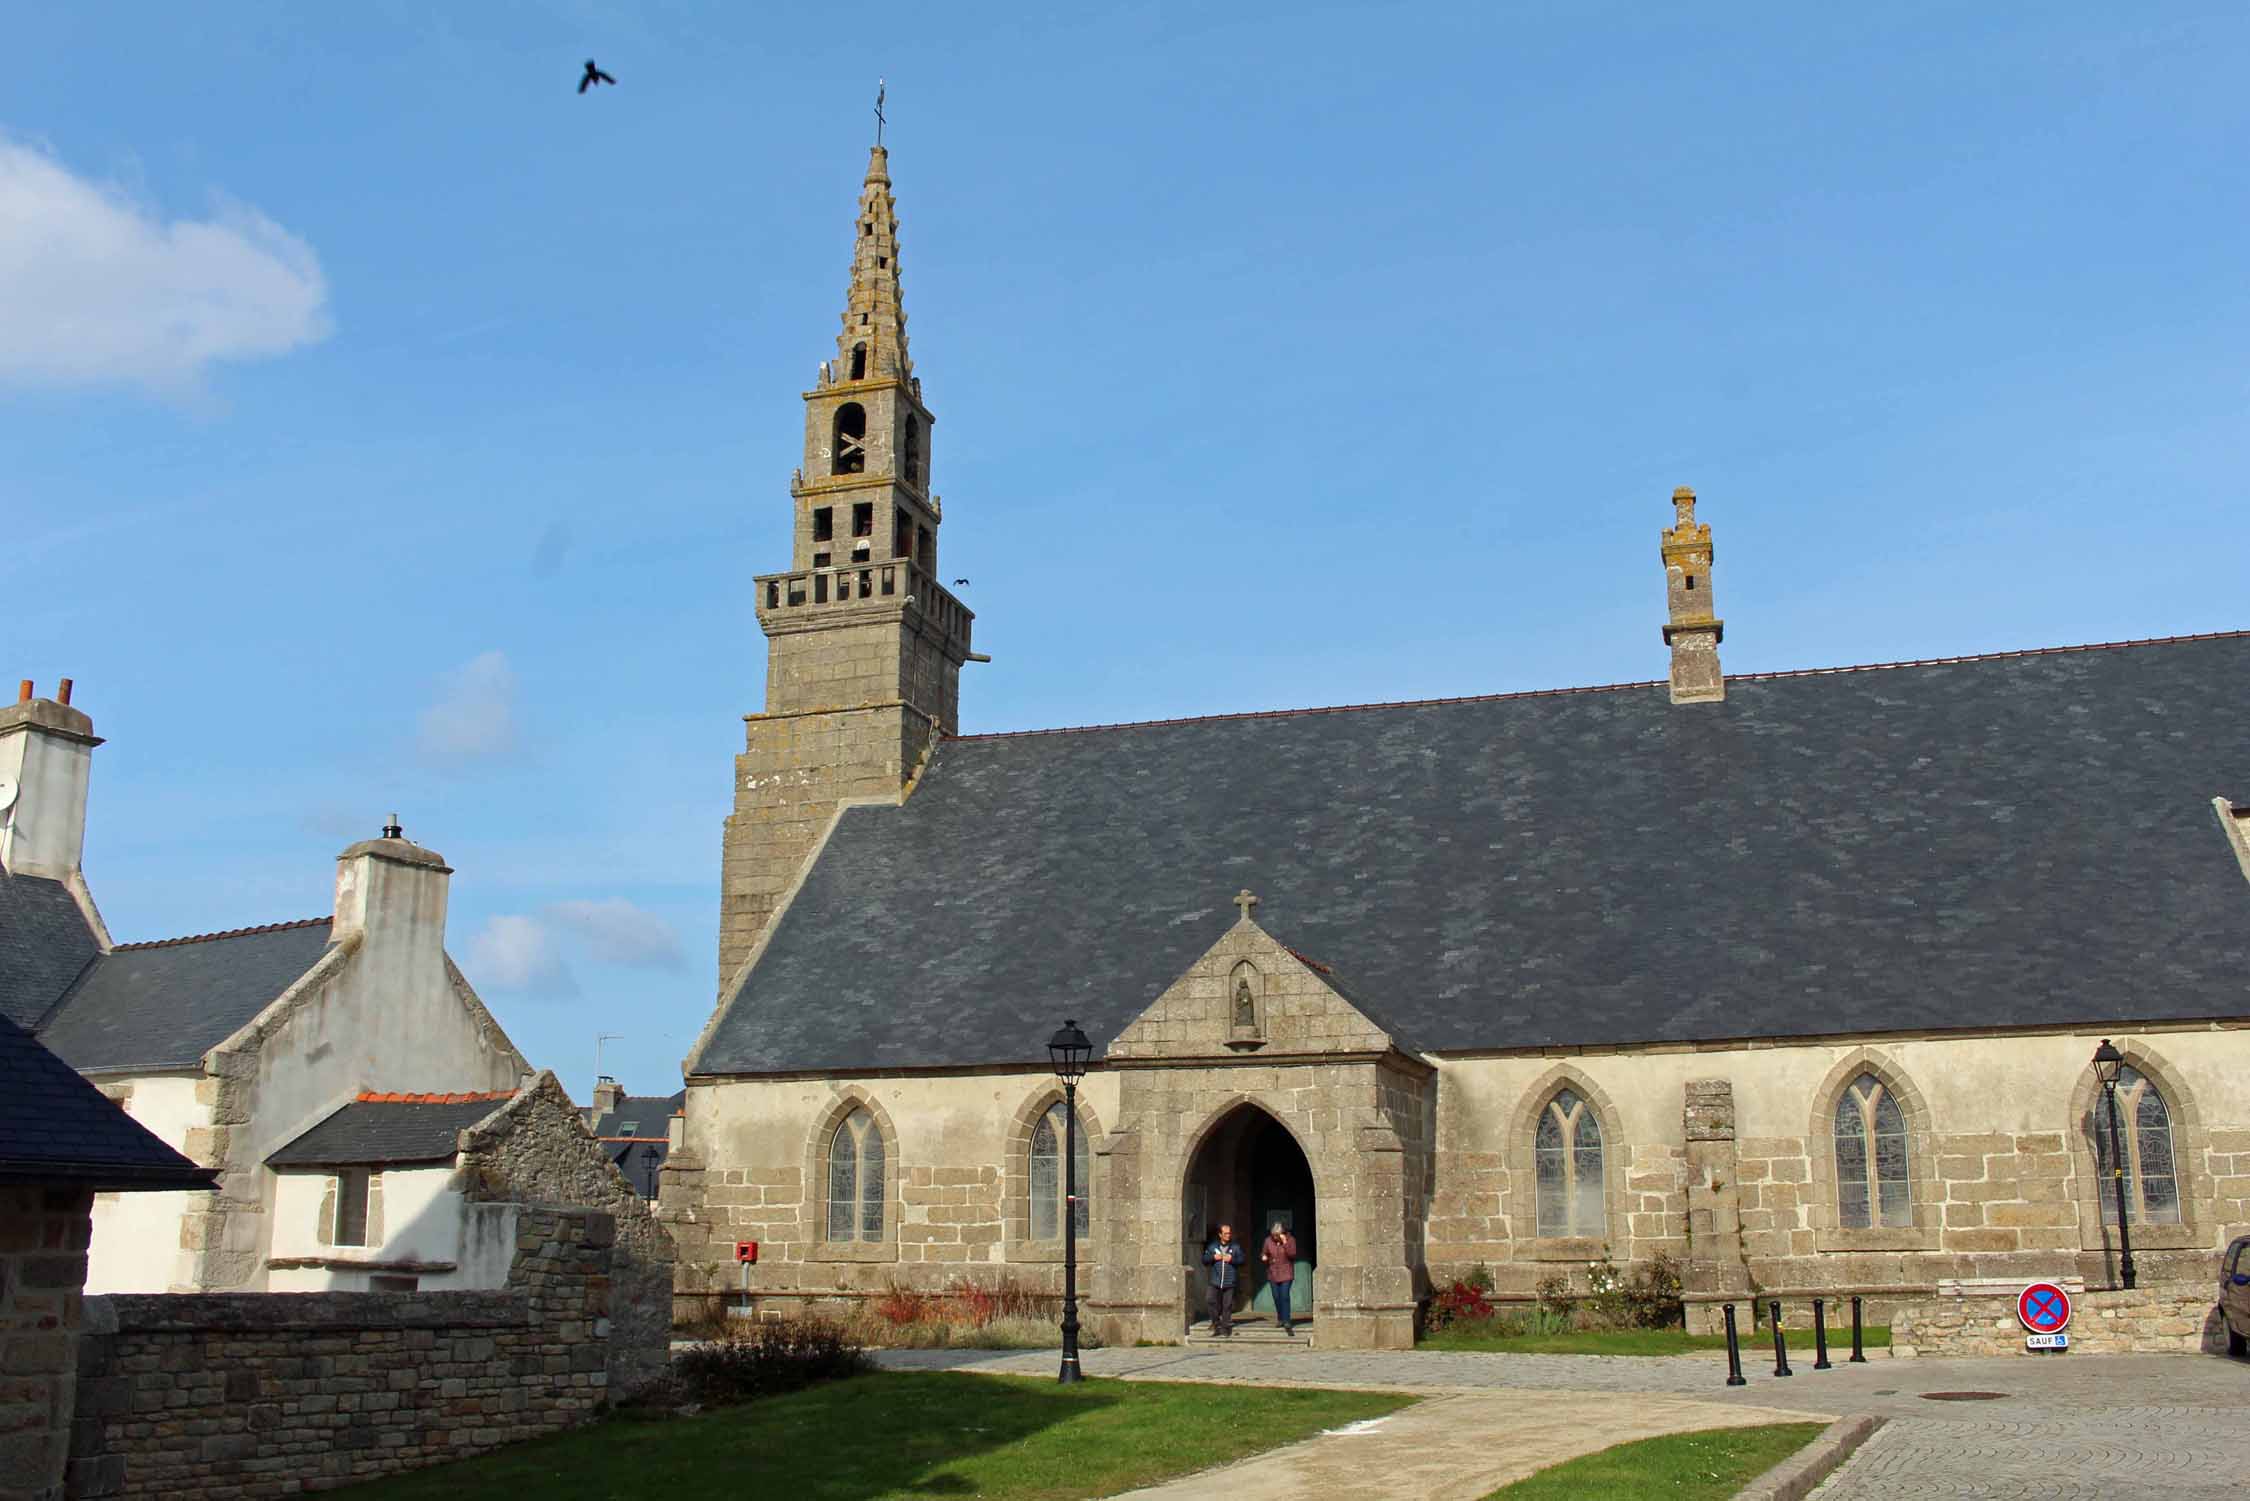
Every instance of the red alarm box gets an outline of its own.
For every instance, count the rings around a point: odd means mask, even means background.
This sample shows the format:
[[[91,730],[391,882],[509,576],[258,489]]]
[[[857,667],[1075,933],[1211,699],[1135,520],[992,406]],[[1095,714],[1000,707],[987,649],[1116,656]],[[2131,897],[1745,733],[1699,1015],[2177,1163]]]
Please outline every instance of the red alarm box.
[[[754,1264],[758,1259],[759,1243],[754,1240],[749,1241],[739,1241],[735,1243],[735,1258],[739,1263]]]

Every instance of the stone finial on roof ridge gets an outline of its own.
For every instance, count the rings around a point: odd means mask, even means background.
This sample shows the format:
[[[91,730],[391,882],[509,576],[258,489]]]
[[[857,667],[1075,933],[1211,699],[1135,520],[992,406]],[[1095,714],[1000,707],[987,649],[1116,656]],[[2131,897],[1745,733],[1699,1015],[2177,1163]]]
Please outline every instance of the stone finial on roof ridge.
[[[296,920],[154,940],[115,945],[111,952],[132,952],[313,927],[331,924],[332,916],[324,915],[315,918]]]

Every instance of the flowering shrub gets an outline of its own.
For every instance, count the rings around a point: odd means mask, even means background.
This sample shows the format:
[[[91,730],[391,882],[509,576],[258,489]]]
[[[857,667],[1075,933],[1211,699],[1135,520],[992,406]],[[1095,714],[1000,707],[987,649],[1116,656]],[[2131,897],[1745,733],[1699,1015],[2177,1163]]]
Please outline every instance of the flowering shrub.
[[[1497,1312],[1486,1290],[1476,1287],[1465,1279],[1456,1281],[1437,1295],[1432,1303],[1428,1319],[1429,1328],[1435,1330],[1466,1323],[1483,1323],[1492,1320]]]

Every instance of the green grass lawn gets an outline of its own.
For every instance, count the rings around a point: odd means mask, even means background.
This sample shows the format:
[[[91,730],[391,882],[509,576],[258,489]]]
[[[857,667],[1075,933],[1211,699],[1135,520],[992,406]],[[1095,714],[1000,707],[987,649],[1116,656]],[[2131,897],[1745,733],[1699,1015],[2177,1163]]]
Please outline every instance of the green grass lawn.
[[[1677,1329],[1580,1330],[1556,1334],[1509,1333],[1459,1326],[1424,1337],[1417,1347],[1423,1350],[1639,1356],[1668,1356],[1698,1351],[1725,1350],[1725,1335],[1692,1335]],[[1771,1357],[1771,1335],[1762,1329],[1754,1335],[1745,1329],[1739,1336],[1745,1364]],[[1801,1354],[1808,1364],[1814,1355],[1811,1329],[1790,1327],[1785,1320],[1784,1329],[1793,1366]],[[1870,1349],[1888,1347],[1891,1333],[1886,1325],[1863,1328],[1863,1346]],[[1848,1324],[1839,1338],[1835,1330],[1830,1331],[1830,1357],[1833,1362],[1849,1358],[1850,1340]]]
[[[976,1497],[991,1501],[1069,1501],[1150,1484],[1290,1443],[1339,1424],[1393,1412],[1415,1400],[1401,1394],[1088,1381],[1066,1388],[1049,1379],[926,1372],[867,1375],[681,1420],[614,1419],[484,1456],[335,1492],[354,1501],[637,1501],[650,1496],[672,1501],[738,1501],[750,1494],[792,1501],[870,1501],[884,1497]]]
[[[1624,1444],[1557,1465],[1495,1491],[1484,1501],[1586,1501],[1590,1498],[1672,1498],[1676,1501],[1721,1501],[1736,1494],[1749,1481],[1812,1441],[1826,1426],[1816,1422],[1709,1430],[1670,1435]]]

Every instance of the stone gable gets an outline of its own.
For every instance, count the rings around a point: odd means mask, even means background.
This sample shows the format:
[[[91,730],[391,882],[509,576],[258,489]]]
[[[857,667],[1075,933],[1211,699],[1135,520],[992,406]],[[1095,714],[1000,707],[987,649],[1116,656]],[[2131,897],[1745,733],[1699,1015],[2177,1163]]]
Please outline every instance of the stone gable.
[[[1341,994],[1326,963],[1294,952],[1246,915],[1190,966],[1113,1041],[1105,1053],[1108,1059],[1240,1058],[1262,1060],[1279,1056],[1372,1054],[1398,1049],[1394,1037]]]

